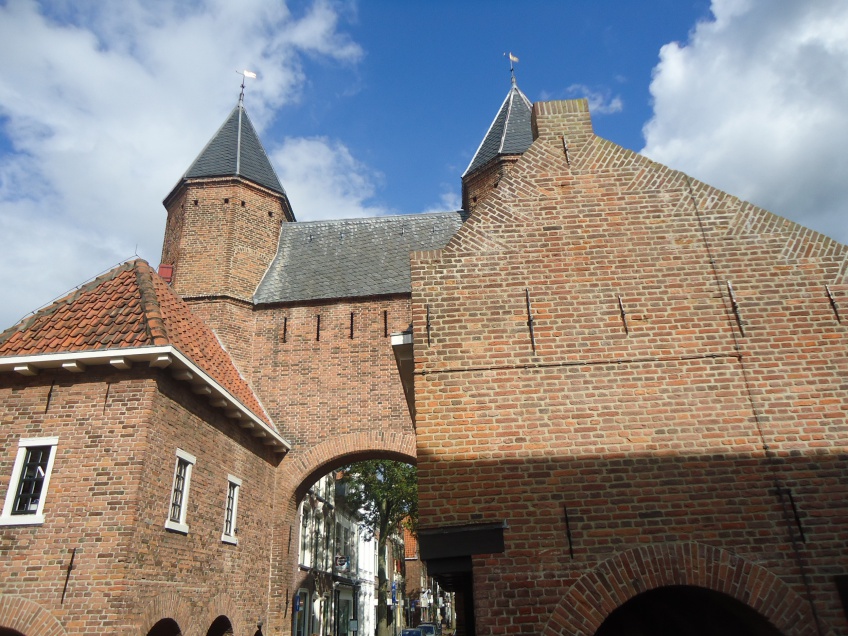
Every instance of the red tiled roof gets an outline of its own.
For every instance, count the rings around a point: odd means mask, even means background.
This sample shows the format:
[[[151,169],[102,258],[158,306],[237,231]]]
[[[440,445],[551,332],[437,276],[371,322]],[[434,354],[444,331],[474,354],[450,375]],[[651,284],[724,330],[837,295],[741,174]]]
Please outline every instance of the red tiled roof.
[[[178,350],[272,428],[270,420],[250,387],[242,377],[214,334],[143,260],[139,259],[122,264],[0,334],[0,357],[99,351],[170,345]]]

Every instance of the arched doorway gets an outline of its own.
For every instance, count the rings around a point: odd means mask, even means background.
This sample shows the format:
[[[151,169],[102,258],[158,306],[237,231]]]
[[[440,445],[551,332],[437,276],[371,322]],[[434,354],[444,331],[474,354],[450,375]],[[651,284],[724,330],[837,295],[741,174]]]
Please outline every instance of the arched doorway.
[[[178,624],[172,619],[163,619],[159,621],[148,631],[147,636],[181,636],[181,631]]]
[[[725,594],[699,587],[682,585],[659,587],[637,595],[612,612],[596,632],[596,636],[783,636],[780,632],[762,616],[743,603]]]
[[[233,629],[230,620],[225,616],[218,616],[212,623],[207,631],[206,636],[233,636]]]
[[[20,633],[20,632],[14,630],[1,627],[0,628],[0,636],[24,636],[26,635]]]

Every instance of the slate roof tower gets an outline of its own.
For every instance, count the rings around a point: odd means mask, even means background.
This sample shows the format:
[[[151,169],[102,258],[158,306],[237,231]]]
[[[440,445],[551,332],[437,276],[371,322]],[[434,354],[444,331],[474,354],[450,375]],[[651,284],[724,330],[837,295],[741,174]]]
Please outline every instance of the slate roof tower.
[[[529,148],[533,141],[531,122],[532,104],[526,96],[517,86],[513,76],[512,86],[469,165],[462,176],[462,186],[463,208],[469,211],[473,210],[478,201],[491,191],[509,171],[517,159]]]
[[[275,256],[281,223],[295,220],[290,203],[240,99],[237,105],[163,202],[168,214],[160,271],[172,284],[174,290],[187,301],[220,298],[250,301],[268,265]]]

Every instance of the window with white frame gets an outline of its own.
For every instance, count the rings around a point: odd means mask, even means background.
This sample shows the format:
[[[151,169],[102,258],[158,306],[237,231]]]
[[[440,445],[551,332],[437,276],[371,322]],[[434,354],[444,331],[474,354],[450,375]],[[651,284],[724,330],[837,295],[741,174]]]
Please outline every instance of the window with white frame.
[[[46,437],[44,438],[21,438],[19,442],[11,479],[0,518],[0,525],[34,525],[44,523],[44,506],[59,437]]]
[[[188,533],[189,527],[186,521],[188,496],[193,465],[196,463],[196,457],[178,448],[176,452],[177,457],[174,475],[170,507],[165,525],[167,529],[183,533]]]
[[[239,492],[242,484],[240,479],[228,474],[228,484],[225,511],[224,529],[221,538],[222,542],[233,544],[238,544],[237,533],[237,526],[236,522],[237,516]]]
[[[312,552],[311,547],[312,542],[311,527],[311,517],[310,513],[311,509],[306,499],[301,504],[301,535],[300,558],[300,564],[310,568],[311,564],[311,556]]]

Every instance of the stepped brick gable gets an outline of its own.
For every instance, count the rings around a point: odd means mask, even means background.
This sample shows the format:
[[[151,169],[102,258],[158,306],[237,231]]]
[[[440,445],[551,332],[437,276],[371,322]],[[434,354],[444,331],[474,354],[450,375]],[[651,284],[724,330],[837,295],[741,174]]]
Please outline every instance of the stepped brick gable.
[[[616,607],[644,591],[690,582],[687,564],[660,554],[686,554],[688,541],[706,569],[716,569],[732,554],[735,563],[765,569],[777,579],[766,595],[750,569],[733,588],[721,580],[699,580],[697,584],[747,603],[782,633],[824,633],[825,625],[846,625],[834,580],[824,574],[828,563],[846,569],[845,523],[848,519],[846,388],[848,335],[827,294],[846,307],[846,247],[594,136],[585,101],[536,103],[533,113],[534,142],[443,250],[412,255],[412,295],[422,556],[474,596],[477,633],[593,634]],[[500,538],[456,549],[456,539],[471,532],[484,539],[494,531]],[[646,550],[647,555],[609,567],[610,558]],[[576,588],[591,574],[595,601]],[[795,599],[791,618],[784,614],[788,597]],[[598,567],[613,573],[599,579]]]

